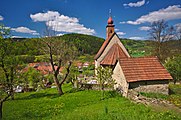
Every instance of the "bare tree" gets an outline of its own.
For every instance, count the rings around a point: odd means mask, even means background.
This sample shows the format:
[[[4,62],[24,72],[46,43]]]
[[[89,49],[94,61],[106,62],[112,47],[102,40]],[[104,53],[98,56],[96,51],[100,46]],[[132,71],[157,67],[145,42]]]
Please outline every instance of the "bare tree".
[[[149,31],[149,35],[150,33],[151,39],[153,39],[155,41],[154,44],[155,42],[154,47],[155,48],[154,51],[155,49],[154,55],[158,56],[158,58],[162,61],[164,59],[164,55],[168,49],[166,46],[166,41],[172,40],[175,36],[174,37],[175,33],[174,31],[175,31],[173,26],[169,26],[164,20],[159,20],[161,21],[156,21],[152,23],[150,27],[152,28]]]
[[[176,31],[175,29],[176,35],[177,36],[175,36],[177,40],[181,40],[181,25],[179,26],[180,25],[176,25]]]
[[[49,61],[52,67],[54,79],[54,81],[57,87],[58,93],[60,95],[62,95],[63,94],[62,87],[63,84],[66,80],[69,74],[71,65],[72,65],[72,61],[75,59],[77,52],[77,50],[75,46],[74,45],[63,40],[59,37],[54,36],[55,34],[55,32],[52,32],[50,28],[49,29],[47,25],[46,33],[46,37],[42,38],[40,42],[42,42],[41,43],[40,47],[44,54],[48,54],[49,56]],[[65,68],[66,66],[66,72],[61,80],[59,80],[58,76],[60,72],[60,68],[64,66]]]

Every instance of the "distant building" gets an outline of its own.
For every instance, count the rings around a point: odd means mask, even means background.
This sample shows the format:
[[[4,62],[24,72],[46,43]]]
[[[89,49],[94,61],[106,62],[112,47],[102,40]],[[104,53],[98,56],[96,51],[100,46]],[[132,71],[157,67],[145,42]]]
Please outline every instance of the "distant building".
[[[99,50],[95,57],[94,56],[95,62],[95,74],[97,74],[96,68],[100,66],[104,67],[108,66],[112,68],[113,70],[113,74],[112,76],[116,81],[115,89],[118,89],[122,91],[123,96],[127,96],[129,89],[132,89],[136,91],[151,92],[158,92],[166,94],[168,94],[168,86],[169,80],[173,79],[172,78],[168,72],[164,67],[159,61],[160,60],[156,57],[146,57],[134,58],[130,56],[127,50],[122,43],[114,30],[114,26],[113,21],[111,15],[108,20],[108,25],[106,26],[107,36],[106,34],[106,39]]]
[[[23,70],[24,72],[28,70],[29,67],[31,67],[38,71],[42,74],[44,75],[49,74],[51,74],[53,71],[51,64],[46,62],[39,62],[37,63],[29,63],[27,67],[24,69]],[[59,72],[62,72],[63,68],[64,67],[61,67]],[[55,66],[55,70],[57,67],[58,66]]]

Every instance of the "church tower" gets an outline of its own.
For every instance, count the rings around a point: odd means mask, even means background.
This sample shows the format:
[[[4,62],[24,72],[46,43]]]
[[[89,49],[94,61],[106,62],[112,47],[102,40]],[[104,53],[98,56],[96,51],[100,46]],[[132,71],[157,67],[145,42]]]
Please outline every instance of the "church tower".
[[[106,31],[106,38],[104,42],[98,52],[94,58],[95,60],[95,68],[97,68],[100,66],[106,67],[105,66],[113,67],[115,65],[118,58],[129,58],[130,56],[128,52],[120,40],[114,29],[115,24],[114,26],[113,21],[111,14],[111,10],[109,13],[109,17],[107,22]],[[97,70],[95,69],[95,73],[97,76]]]
[[[108,24],[106,27],[106,38],[109,38],[112,34],[113,32],[114,34],[114,28],[115,24],[114,26],[113,21],[111,14],[111,11],[109,17],[109,18],[107,22]]]

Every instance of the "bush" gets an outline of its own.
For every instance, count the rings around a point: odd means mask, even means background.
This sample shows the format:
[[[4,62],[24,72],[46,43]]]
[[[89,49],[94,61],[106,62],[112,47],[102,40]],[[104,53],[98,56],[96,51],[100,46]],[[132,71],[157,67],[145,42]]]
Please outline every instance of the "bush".
[[[181,61],[180,63],[181,59],[181,55],[177,55],[179,56],[176,56],[172,58],[168,58],[165,63],[164,65],[168,71],[169,71],[172,76],[174,80],[174,83],[176,83],[176,81],[180,81],[181,79]]]

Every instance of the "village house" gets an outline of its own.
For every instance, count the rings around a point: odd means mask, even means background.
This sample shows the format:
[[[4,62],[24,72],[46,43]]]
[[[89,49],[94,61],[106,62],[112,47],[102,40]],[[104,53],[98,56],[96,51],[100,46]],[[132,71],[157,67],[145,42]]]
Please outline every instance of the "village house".
[[[23,72],[26,72],[27,71],[29,67],[31,67],[38,71],[43,75],[51,74],[53,72],[51,64],[46,62],[38,62],[36,63],[29,63],[27,67],[23,69]],[[61,67],[59,72],[61,73],[63,71],[63,67]],[[54,67],[57,68],[57,66]]]
[[[116,81],[114,88],[120,90],[123,96],[127,96],[130,89],[138,92],[156,92],[166,94],[168,94],[168,86],[169,80],[172,80],[172,78],[168,72],[160,62],[158,58],[156,57],[144,57],[134,58],[130,56],[127,50],[122,43],[114,30],[114,26],[113,21],[111,15],[108,20],[108,24],[106,27],[106,39],[99,50],[95,57],[94,56],[95,62],[95,74],[97,74],[96,68],[100,66],[104,67],[108,66],[112,68],[113,72],[112,78]]]

